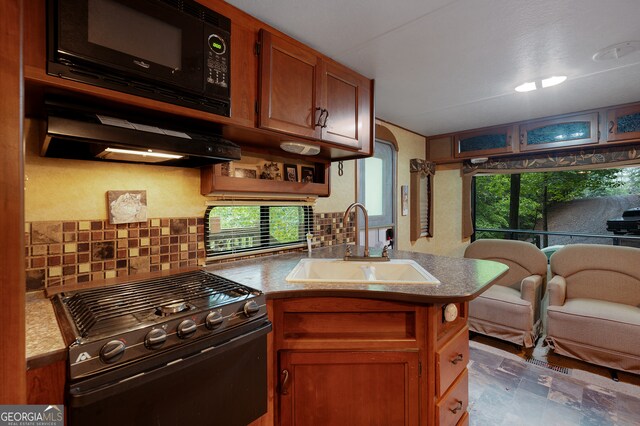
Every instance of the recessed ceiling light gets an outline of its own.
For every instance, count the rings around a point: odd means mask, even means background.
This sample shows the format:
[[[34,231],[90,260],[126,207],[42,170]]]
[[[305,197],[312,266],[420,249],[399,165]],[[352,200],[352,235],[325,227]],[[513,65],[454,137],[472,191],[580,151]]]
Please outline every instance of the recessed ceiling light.
[[[542,79],[541,82],[542,88],[544,88],[554,86],[560,84],[566,80],[568,76],[554,76],[544,79]]]
[[[516,87],[515,90],[518,92],[527,92],[535,90],[539,88],[545,88],[557,85],[567,80],[567,76],[551,76],[551,77],[539,79],[530,82],[526,82]]]
[[[636,51],[640,50],[640,41],[626,41],[609,46],[600,50],[594,54],[592,58],[594,61],[615,60],[619,59]]]
[[[515,90],[518,92],[525,92],[532,91],[537,89],[536,82],[534,81],[532,82],[526,82],[516,87]]]

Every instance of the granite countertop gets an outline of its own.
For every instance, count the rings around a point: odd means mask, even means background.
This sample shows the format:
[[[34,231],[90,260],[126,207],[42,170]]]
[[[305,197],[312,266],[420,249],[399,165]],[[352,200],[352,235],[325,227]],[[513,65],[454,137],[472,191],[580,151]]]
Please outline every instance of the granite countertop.
[[[414,252],[389,250],[390,259],[411,259],[418,263],[440,281],[439,285],[421,284],[389,284],[313,283],[287,282],[285,278],[296,265],[300,259],[309,257],[306,252],[299,252],[266,257],[260,257],[239,261],[206,266],[204,269],[224,277],[263,291],[269,299],[297,297],[324,296],[353,297],[381,299],[423,303],[458,302],[471,300],[487,289],[488,285],[508,271],[508,267],[500,263],[491,261],[446,257]],[[346,246],[342,245],[315,249],[310,257],[315,258],[342,258]]]
[[[351,297],[402,301],[416,303],[435,303],[468,301],[476,297],[488,288],[490,283],[507,272],[508,267],[498,262],[446,257],[414,252],[389,250],[390,259],[410,259],[415,261],[439,280],[441,284],[377,284],[313,283],[287,282],[285,278],[301,259],[311,257],[323,259],[342,258],[346,245],[315,249],[310,257],[305,251],[265,257],[258,257],[244,260],[205,266],[204,269],[253,288],[263,291],[268,299],[303,297]],[[67,349],[58,324],[51,301],[40,292],[27,294],[26,311],[26,347],[27,365],[29,369],[40,367],[67,358]],[[120,283],[127,280],[117,279]]]
[[[27,293],[26,302],[26,348],[27,368],[32,369],[53,363],[54,362],[66,359],[67,353],[67,347],[63,339],[55,314],[52,304],[50,299],[46,298],[42,292]]]

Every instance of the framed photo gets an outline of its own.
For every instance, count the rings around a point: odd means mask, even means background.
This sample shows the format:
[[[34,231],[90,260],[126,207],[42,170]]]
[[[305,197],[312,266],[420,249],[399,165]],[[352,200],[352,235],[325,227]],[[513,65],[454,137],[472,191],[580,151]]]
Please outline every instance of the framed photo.
[[[301,182],[309,183],[313,183],[314,181],[314,173],[315,171],[314,167],[308,167],[302,166],[301,169]]]
[[[129,190],[127,191],[107,191],[108,215],[110,224],[117,224],[143,222],[147,221],[147,197],[146,190]]]
[[[401,188],[401,212],[402,216],[407,216],[409,212],[409,196],[408,185],[402,185]]]
[[[252,168],[248,167],[236,167],[234,171],[234,176],[238,178],[247,178],[256,179],[257,177],[257,168],[253,167]]]
[[[297,165],[293,164],[284,164],[284,179],[285,181],[294,182],[298,182],[298,180]]]

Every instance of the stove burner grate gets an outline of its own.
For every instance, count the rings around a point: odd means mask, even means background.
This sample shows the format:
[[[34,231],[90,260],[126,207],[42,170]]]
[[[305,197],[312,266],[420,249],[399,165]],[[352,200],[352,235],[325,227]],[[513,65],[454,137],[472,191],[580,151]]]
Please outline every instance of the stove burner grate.
[[[122,285],[78,291],[63,299],[81,337],[125,329],[138,325],[139,319],[149,312],[154,314],[159,311],[164,315],[170,315],[174,313],[169,311],[173,308],[178,313],[195,309],[192,305],[201,306],[205,309],[248,298],[255,293],[252,289],[222,277],[203,271],[194,271],[155,279],[140,281]]]

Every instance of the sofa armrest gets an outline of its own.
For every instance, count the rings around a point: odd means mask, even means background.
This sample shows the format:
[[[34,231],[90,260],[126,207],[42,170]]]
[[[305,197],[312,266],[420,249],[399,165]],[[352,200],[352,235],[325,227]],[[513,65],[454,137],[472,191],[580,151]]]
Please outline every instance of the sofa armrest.
[[[540,317],[540,309],[543,287],[543,278],[539,275],[532,275],[525,278],[521,281],[521,298],[530,303],[533,315],[533,323],[537,322]]]
[[[541,289],[543,281],[542,276],[538,275],[532,275],[523,279],[521,283],[521,298],[526,301],[532,304],[531,305],[535,307],[539,302],[541,298]]]
[[[559,275],[555,275],[548,283],[549,301],[549,305],[563,306],[566,298],[566,281],[563,277]]]

